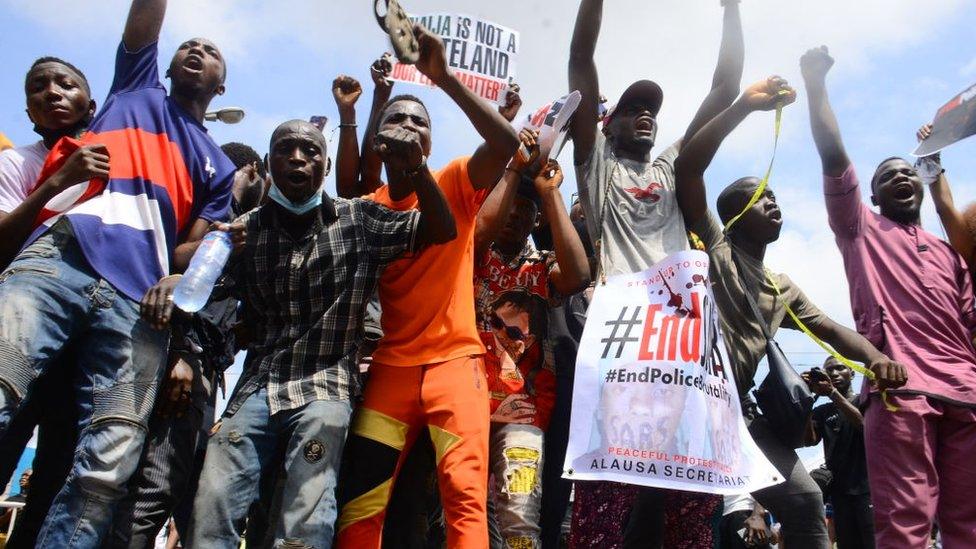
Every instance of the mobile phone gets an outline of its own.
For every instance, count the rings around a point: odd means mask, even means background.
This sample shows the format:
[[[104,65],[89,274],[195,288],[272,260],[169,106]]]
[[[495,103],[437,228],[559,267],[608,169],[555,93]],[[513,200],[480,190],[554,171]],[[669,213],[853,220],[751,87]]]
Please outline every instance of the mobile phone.
[[[822,370],[818,368],[814,368],[810,370],[810,375],[811,381],[829,381],[829,377]]]

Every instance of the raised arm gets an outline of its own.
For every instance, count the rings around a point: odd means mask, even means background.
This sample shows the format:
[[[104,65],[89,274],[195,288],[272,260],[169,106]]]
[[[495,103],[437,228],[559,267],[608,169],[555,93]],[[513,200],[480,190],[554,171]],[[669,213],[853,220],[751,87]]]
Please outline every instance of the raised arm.
[[[123,42],[127,51],[134,52],[158,40],[167,5],[166,0],[133,0],[130,9],[123,36]]]
[[[580,165],[586,162],[592,151],[596,138],[600,92],[598,74],[594,58],[595,49],[602,21],[603,0],[582,0],[579,7],[571,43],[568,71],[569,89],[581,91],[581,101],[570,123],[569,136],[574,142],[574,164]]]
[[[562,296],[574,295],[590,283],[589,264],[582,242],[571,221],[559,188],[563,178],[562,170],[555,160],[550,159],[548,163],[534,179],[535,188],[542,201],[544,212],[552,233],[556,259],[556,265],[550,273],[553,288]]]
[[[360,160],[360,174],[359,185],[356,191],[356,195],[365,195],[373,192],[382,185],[382,162],[373,145],[373,137],[376,133],[382,108],[390,98],[394,83],[388,78],[392,72],[392,58],[389,52],[380,57],[370,67],[371,78],[374,84],[373,98],[366,129],[364,135]]]
[[[971,272],[974,270],[974,242],[964,217],[955,207],[952,192],[944,170],[941,165],[941,158],[939,153],[926,157],[920,158],[916,166],[920,176],[929,186],[936,209],[951,245],[964,259]],[[931,135],[932,124],[926,124],[918,130],[917,137],[920,142],[926,139]]]
[[[356,116],[355,105],[362,93],[361,85],[356,79],[345,75],[340,75],[333,80],[332,93],[337,105],[339,116],[339,136],[336,154],[336,185],[337,193],[340,197],[349,198],[359,196],[364,193],[358,193],[360,168],[360,156],[358,140],[356,129]]]
[[[710,120],[731,105],[739,92],[744,64],[744,41],[738,0],[721,0],[724,8],[722,37],[718,60],[714,73],[710,91],[696,113],[686,131],[682,143],[684,144]]]
[[[826,46],[809,50],[800,58],[801,70],[807,91],[812,134],[822,162],[823,175],[834,177],[840,177],[850,164],[842,139],[838,123],[827,94],[825,79],[834,62]]]
[[[519,144],[518,136],[512,127],[493,106],[476,95],[459,81],[448,68],[444,45],[440,38],[419,24],[414,29],[420,48],[420,57],[416,65],[418,70],[444,91],[462,110],[484,141],[475,151],[468,163],[469,177],[475,189],[489,188],[496,184]]]
[[[753,111],[775,109],[778,103],[788,104],[795,101],[796,93],[783,79],[774,76],[756,83],[745,90],[740,98],[711,120],[688,140],[677,159],[675,168],[677,200],[687,226],[692,226],[702,219],[707,211],[706,189],[704,179],[704,173],[710,164],[724,139]]]
[[[524,128],[519,135],[521,143],[530,154],[529,158],[523,158],[521,154],[515,154],[505,170],[501,179],[482,204],[477,215],[474,240],[475,255],[476,261],[482,258],[504,226],[512,209],[521,179],[535,162],[539,154],[539,148],[537,142],[538,132]]]

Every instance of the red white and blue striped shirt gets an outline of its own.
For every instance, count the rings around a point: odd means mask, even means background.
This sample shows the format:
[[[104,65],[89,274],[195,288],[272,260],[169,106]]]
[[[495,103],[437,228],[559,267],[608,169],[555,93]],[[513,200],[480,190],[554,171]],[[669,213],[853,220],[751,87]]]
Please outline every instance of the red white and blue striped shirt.
[[[114,82],[105,103],[81,142],[105,144],[111,157],[108,184],[88,199],[85,190],[97,181],[69,189],[53,199],[46,208],[62,212],[45,220],[28,241],[32,241],[62,216],[69,218],[84,256],[98,274],[131,299],[140,300],[148,289],[169,272],[174,249],[197,219],[212,221],[225,220],[229,214],[234,166],[208,134],[205,127],[169,97],[159,78],[157,62],[158,51],[155,42],[135,52],[127,52],[123,43],[118,49]]]

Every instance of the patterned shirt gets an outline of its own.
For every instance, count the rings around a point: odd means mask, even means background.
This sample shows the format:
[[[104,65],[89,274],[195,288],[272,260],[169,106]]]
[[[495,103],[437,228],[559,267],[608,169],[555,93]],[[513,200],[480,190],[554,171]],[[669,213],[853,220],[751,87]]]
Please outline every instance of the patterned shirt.
[[[549,336],[549,317],[551,310],[558,302],[551,288],[549,276],[556,264],[554,252],[536,250],[530,242],[512,261],[506,261],[495,249],[490,249],[479,262],[475,271],[476,311],[480,336],[487,350],[485,357],[492,414],[509,395],[525,394],[537,410],[532,423],[543,430],[547,429],[555,399],[555,377],[553,353]],[[514,368],[504,366],[514,364]]]
[[[271,414],[301,407],[314,400],[350,400],[360,393],[356,358],[362,331],[366,305],[375,288],[383,267],[403,253],[414,249],[419,216],[417,211],[396,212],[371,201],[359,199],[347,200],[325,196],[319,214],[301,239],[294,240],[280,224],[279,215],[284,211],[273,201],[240,217],[247,226],[247,239],[242,253],[225,270],[230,285],[243,302],[245,322],[252,332],[242,376],[227,408],[227,415],[235,413],[247,397],[262,387],[267,386]]]

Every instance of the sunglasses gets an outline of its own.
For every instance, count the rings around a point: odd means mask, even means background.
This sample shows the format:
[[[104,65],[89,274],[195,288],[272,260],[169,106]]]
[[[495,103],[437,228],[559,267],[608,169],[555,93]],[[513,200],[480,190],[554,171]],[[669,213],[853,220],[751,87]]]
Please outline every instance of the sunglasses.
[[[496,313],[492,315],[491,322],[491,326],[495,329],[503,329],[508,338],[517,341],[524,341],[527,337],[520,328],[515,326],[508,326]]]

